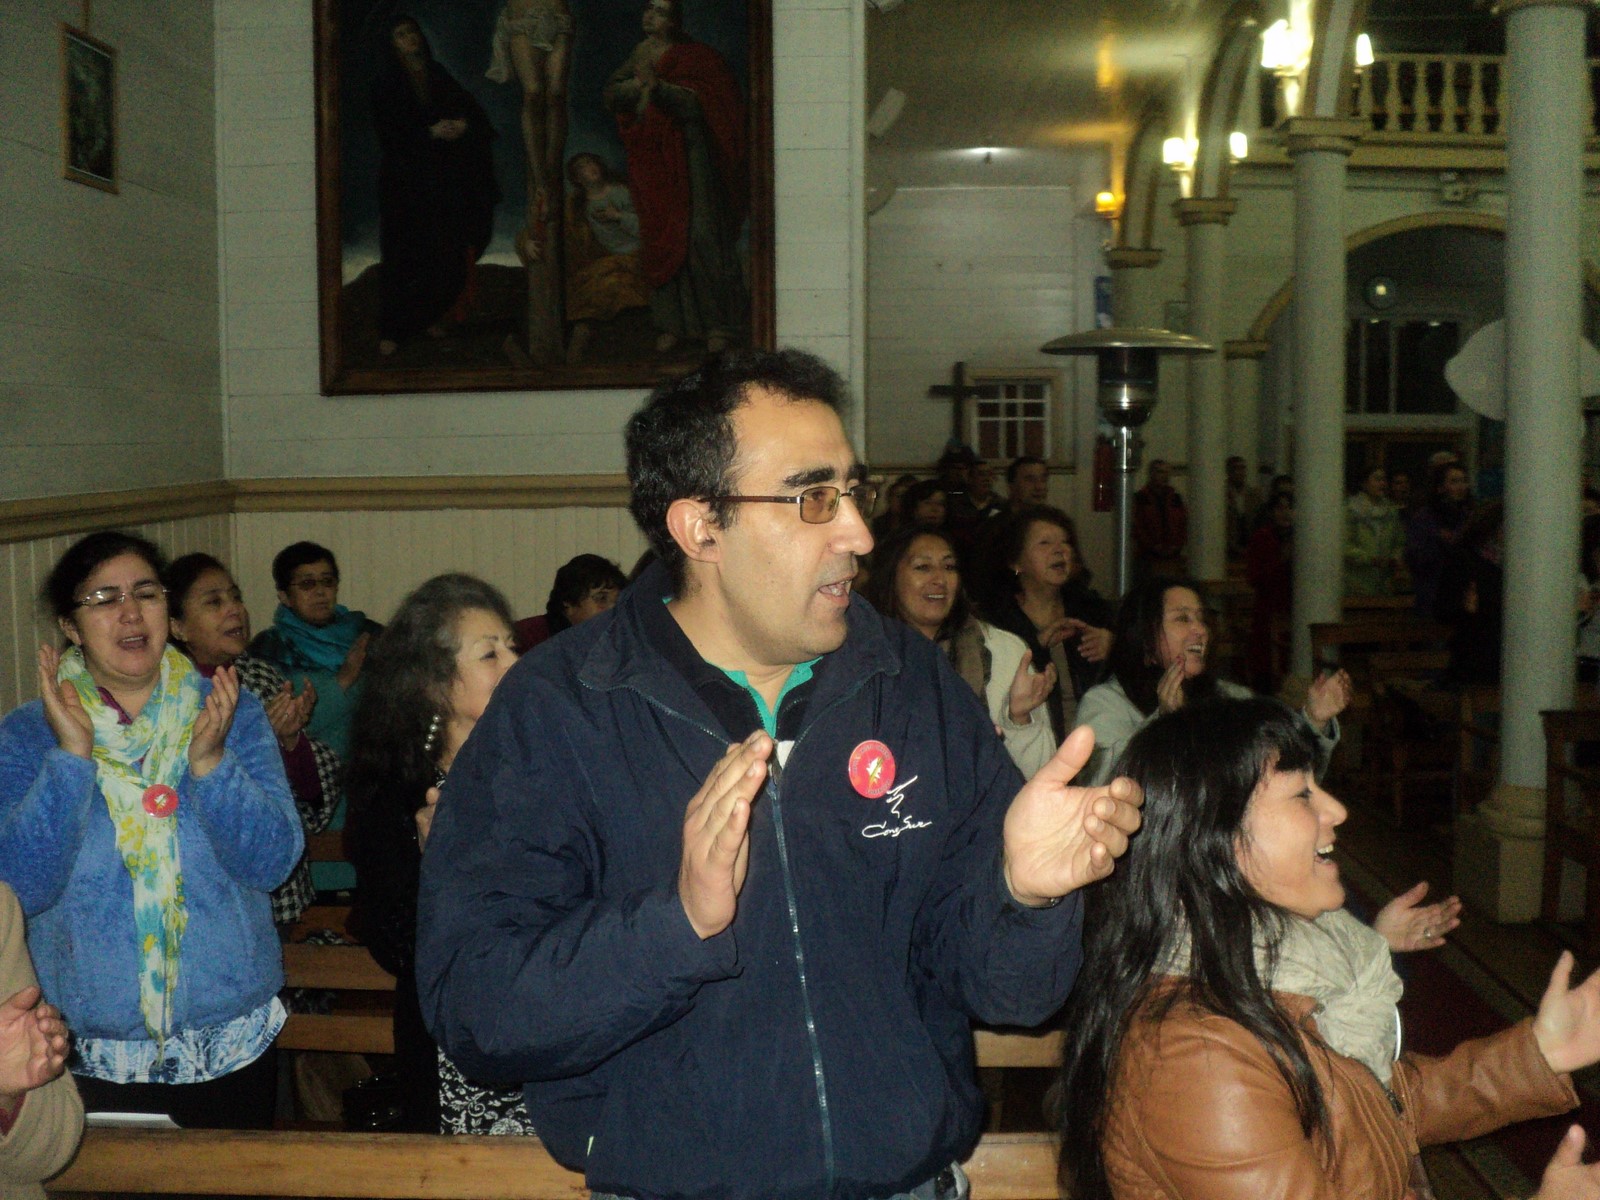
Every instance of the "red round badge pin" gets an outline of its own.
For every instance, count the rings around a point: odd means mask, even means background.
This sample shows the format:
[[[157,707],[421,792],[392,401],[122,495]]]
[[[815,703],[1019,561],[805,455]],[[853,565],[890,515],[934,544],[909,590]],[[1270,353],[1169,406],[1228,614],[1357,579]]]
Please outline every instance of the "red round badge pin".
[[[142,804],[146,813],[153,817],[164,818],[171,816],[178,806],[178,795],[174,789],[167,785],[154,785],[145,790],[142,796]]]
[[[876,740],[866,740],[856,746],[850,757],[848,771],[851,784],[859,794],[869,799],[878,799],[889,791],[894,782],[896,767],[893,755],[886,745]]]

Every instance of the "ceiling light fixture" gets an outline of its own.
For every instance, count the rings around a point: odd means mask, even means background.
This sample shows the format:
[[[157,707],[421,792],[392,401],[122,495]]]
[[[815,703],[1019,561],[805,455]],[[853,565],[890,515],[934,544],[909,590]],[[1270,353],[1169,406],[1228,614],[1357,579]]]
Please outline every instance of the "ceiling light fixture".
[[[1311,49],[1311,39],[1309,35],[1290,25],[1286,19],[1279,19],[1262,32],[1261,67],[1279,74],[1301,74],[1309,64]]]
[[[1162,144],[1162,157],[1165,164],[1180,172],[1186,172],[1192,169],[1194,159],[1195,143],[1185,137],[1175,136],[1164,140]]]
[[[876,138],[882,138],[900,117],[907,100],[906,94],[898,89],[890,87],[885,92],[868,117],[866,127],[869,134]]]

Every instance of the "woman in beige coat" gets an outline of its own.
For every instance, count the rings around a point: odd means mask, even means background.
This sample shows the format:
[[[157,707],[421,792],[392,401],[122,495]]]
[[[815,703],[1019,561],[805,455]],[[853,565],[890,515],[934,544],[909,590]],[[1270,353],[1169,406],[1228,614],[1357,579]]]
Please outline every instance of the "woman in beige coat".
[[[44,1195],[40,1182],[62,1170],[75,1152],[83,1127],[83,1109],[70,1074],[66,1073],[67,1031],[58,1011],[42,1000],[25,943],[22,910],[10,888],[0,882],[0,1200],[36,1200]]]

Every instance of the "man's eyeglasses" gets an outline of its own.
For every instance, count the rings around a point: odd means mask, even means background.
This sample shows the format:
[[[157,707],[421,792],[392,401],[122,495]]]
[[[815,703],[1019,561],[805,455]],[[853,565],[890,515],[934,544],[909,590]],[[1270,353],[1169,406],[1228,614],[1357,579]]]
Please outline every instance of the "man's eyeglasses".
[[[165,601],[166,589],[155,582],[144,582],[126,590],[118,586],[107,586],[95,590],[76,600],[77,607],[92,609],[105,609],[119,606],[131,596],[140,606],[152,606]]]
[[[877,485],[861,482],[845,490],[831,485],[820,485],[808,488],[795,495],[767,496],[734,495],[719,497],[722,501],[731,503],[760,502],[794,504],[798,506],[801,521],[812,524],[823,524],[831,522],[837,514],[841,498],[848,495],[863,518],[872,513],[878,492]]]
[[[304,593],[308,593],[321,589],[333,590],[337,588],[340,581],[338,576],[334,574],[329,574],[315,577],[305,577],[293,580],[290,585],[291,589]]]

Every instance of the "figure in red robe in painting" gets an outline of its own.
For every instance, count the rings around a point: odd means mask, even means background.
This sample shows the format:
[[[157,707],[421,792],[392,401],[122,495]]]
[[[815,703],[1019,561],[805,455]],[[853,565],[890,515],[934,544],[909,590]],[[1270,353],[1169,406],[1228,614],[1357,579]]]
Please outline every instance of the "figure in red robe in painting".
[[[652,288],[651,315],[659,332],[656,349],[666,353],[686,339],[703,340],[711,352],[723,349],[744,337],[748,309],[747,288],[739,239],[748,204],[748,166],[744,99],[736,78],[715,49],[684,37],[678,0],[648,0],[642,19],[645,36],[604,88],[605,102],[616,117],[628,164],[628,175],[639,219],[643,270]]]

